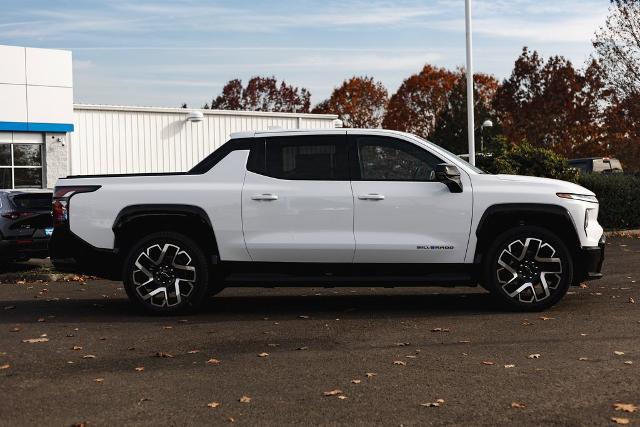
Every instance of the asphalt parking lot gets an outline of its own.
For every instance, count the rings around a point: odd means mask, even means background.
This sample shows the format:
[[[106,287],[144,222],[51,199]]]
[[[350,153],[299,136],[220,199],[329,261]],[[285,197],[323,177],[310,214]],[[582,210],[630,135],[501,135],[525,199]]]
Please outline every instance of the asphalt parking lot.
[[[197,424],[286,425],[538,425],[581,426],[640,422],[640,368],[640,238],[609,239],[604,279],[572,290],[559,305],[543,313],[525,314],[500,311],[484,291],[477,289],[409,288],[383,289],[360,288],[228,289],[210,301],[203,312],[194,316],[169,318],[140,316],[129,305],[120,283],[97,280],[47,283],[2,283],[0,291],[0,425],[193,425]]]

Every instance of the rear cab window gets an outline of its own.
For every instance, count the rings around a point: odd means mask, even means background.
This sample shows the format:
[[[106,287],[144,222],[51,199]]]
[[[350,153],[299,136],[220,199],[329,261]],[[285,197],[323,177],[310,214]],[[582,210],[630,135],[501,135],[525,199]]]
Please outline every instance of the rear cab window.
[[[338,135],[303,135],[280,137],[269,137],[254,146],[248,161],[247,169],[253,172],[278,179],[291,180],[321,180],[330,181],[349,180],[348,151],[346,135],[340,134]]]

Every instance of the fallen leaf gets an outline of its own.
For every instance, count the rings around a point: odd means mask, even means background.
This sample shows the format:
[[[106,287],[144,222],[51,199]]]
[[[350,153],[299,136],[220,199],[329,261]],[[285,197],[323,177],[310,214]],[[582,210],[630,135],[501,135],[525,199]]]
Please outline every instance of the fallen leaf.
[[[213,358],[209,359],[206,363],[208,364],[215,365],[219,365],[220,363],[220,361],[218,359]]]
[[[152,401],[152,399],[148,398],[141,398],[137,403],[138,407],[142,403],[146,401]]]
[[[530,359],[537,359],[541,357],[541,355],[539,354],[531,354],[527,356]]]
[[[590,359],[586,357],[579,357],[578,360],[581,361],[589,361]]]
[[[304,346],[302,347],[300,347],[295,350],[299,350],[302,351],[304,350],[308,350],[308,347]]]
[[[2,364],[4,365],[0,365],[0,370],[5,370],[10,368],[10,364]]]
[[[404,356],[407,358],[414,359],[418,357],[415,355],[408,355]]]
[[[186,353],[188,354],[195,354],[199,353],[199,350],[191,350]]]
[[[471,343],[471,341],[469,340],[462,340],[458,341],[458,343]]]
[[[49,340],[50,339],[43,337],[39,337],[41,338],[33,338],[22,340],[23,343],[35,343],[48,342]]]
[[[38,317],[37,322],[41,322],[40,323],[47,321],[46,320],[45,318],[39,318]]]
[[[332,390],[324,392],[323,393],[324,396],[335,396],[343,394],[343,391],[339,389],[335,389],[333,390]]]
[[[101,383],[104,382],[104,378],[97,378],[93,380],[97,383]]]
[[[173,358],[174,356],[168,353],[162,352],[156,352],[154,356],[154,357],[167,358]]]
[[[376,373],[369,372],[365,373],[366,378],[372,378],[378,374]]]
[[[239,402],[244,403],[249,403],[251,401],[251,397],[244,395],[239,399]]]
[[[625,353],[621,351],[614,351],[613,353],[618,356],[624,355]]]
[[[221,403],[217,402],[214,401],[209,403],[208,402],[207,407],[212,408],[216,408],[221,405],[219,404]]]
[[[269,353],[263,352],[261,353],[260,354],[259,352],[258,357],[265,357],[269,356]]]
[[[169,329],[173,329],[173,326],[163,326],[163,329],[167,330]]]
[[[513,368],[517,366],[514,364],[508,364],[503,366],[505,367],[503,368]]]
[[[444,399],[437,399],[435,402],[421,403],[420,406],[429,407],[440,407],[445,402]]]
[[[145,368],[143,367],[137,367],[136,366],[135,371],[140,372],[144,371]]]
[[[612,417],[611,416],[611,421],[617,424],[626,425],[630,423],[630,421],[628,418]]]
[[[395,346],[401,347],[404,346],[408,346],[411,344],[408,342],[397,342],[399,343],[395,343]]]
[[[449,328],[445,328],[437,327],[432,329],[431,332],[450,332],[450,330]]]
[[[510,406],[515,409],[522,409],[526,407],[526,405],[522,403],[516,402],[512,402]]]
[[[353,379],[352,378],[351,383],[356,384],[360,384],[361,382],[361,380],[357,379]]]
[[[85,359],[95,359],[96,357],[97,356],[90,354],[86,354],[88,355],[83,355],[82,358]]]
[[[483,366],[484,365],[489,365],[487,366],[494,365],[494,362],[490,361],[482,361]]]
[[[582,283],[578,286],[583,289],[589,288],[589,287],[586,283]]]
[[[635,405],[630,403],[614,403],[613,406],[614,410],[619,411],[627,412],[629,413],[633,413],[637,411],[639,407]]]
[[[80,346],[74,346],[73,345],[72,350],[81,350],[84,348]]]
[[[235,418],[232,417],[228,417],[227,420],[228,422],[233,423],[235,422]]]
[[[397,360],[396,360],[392,363],[395,365],[406,366],[406,362]]]
[[[627,361],[624,361],[624,364],[631,365],[634,363],[630,360]]]
[[[347,399],[347,396],[343,395],[338,395],[337,398],[341,400]]]
[[[629,297],[628,302],[632,304],[635,304],[635,299],[633,297]]]
[[[544,321],[551,320],[555,320],[555,318],[551,317],[550,317],[543,316],[539,317],[539,319]]]

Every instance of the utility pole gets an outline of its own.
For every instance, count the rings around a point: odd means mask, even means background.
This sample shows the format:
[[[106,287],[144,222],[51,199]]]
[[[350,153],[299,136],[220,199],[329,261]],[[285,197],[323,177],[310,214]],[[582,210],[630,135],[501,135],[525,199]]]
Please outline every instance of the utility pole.
[[[465,0],[465,15],[466,37],[466,68],[467,90],[467,104],[468,136],[468,145],[469,163],[475,166],[475,141],[474,110],[474,92],[472,54],[472,36],[471,13],[471,0]]]

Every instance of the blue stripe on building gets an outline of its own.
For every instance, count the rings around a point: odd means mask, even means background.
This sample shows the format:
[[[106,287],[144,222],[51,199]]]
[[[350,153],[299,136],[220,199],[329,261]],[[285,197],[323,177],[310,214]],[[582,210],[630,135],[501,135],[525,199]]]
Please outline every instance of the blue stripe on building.
[[[33,132],[45,132],[60,133],[71,132],[75,129],[73,124],[59,123],[44,123],[22,122],[6,122],[0,121],[0,131]]]

